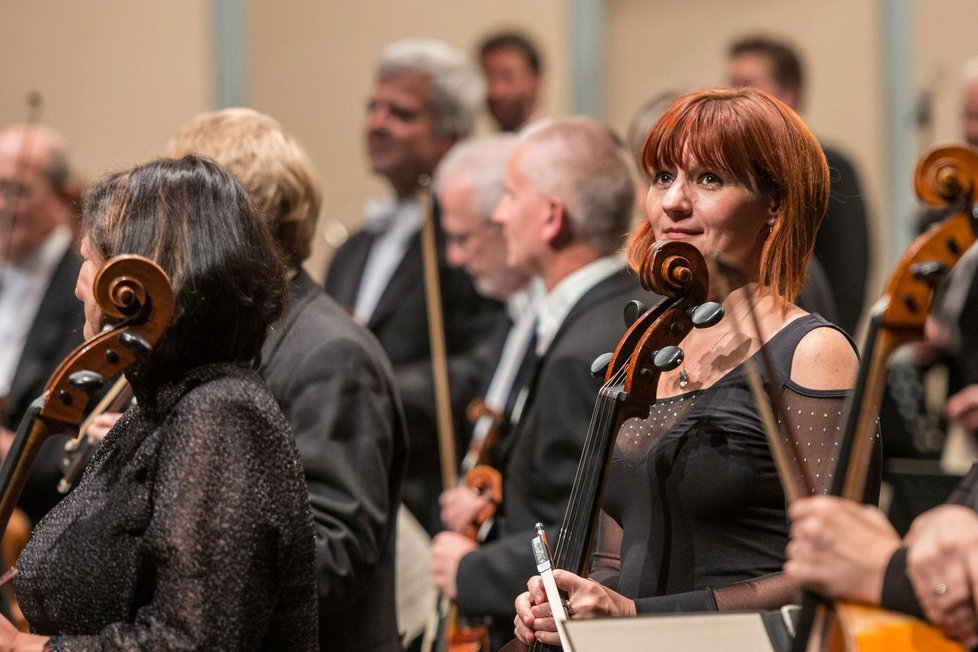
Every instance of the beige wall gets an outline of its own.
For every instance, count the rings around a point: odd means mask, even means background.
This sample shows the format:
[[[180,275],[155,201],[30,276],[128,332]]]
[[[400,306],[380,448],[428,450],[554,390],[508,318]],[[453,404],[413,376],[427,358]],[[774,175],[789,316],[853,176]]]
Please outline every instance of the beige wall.
[[[385,194],[386,186],[370,173],[363,149],[362,126],[366,102],[373,85],[373,70],[378,54],[387,42],[406,37],[439,38],[472,55],[480,38],[498,27],[513,27],[525,31],[539,43],[549,70],[544,112],[566,113],[568,98],[566,3],[562,0],[495,0],[491,2],[459,2],[454,0],[389,2],[363,2],[349,1],[286,3],[270,0],[252,0],[248,3],[249,61],[248,97],[253,107],[275,116],[307,146],[322,175],[324,186],[324,208],[312,256],[306,266],[314,276],[321,277],[330,248],[323,234],[340,223],[350,230],[361,224],[363,200]]]
[[[609,120],[623,130],[636,109],[649,97],[661,91],[725,84],[725,60],[728,43],[745,34],[759,32],[787,39],[803,53],[807,82],[807,93],[802,114],[820,139],[849,155],[861,173],[875,231],[882,229],[882,148],[880,44],[877,2],[840,0],[773,0],[765,2],[754,0],[686,0],[680,12],[667,0],[608,0],[610,30],[614,35],[609,54]],[[874,238],[874,247],[885,246],[886,238]]]
[[[0,125],[23,121],[27,115],[25,97],[31,89],[41,93],[45,104],[41,121],[62,131],[68,140],[78,168],[86,176],[93,177],[161,155],[168,139],[185,119],[210,107],[212,86],[210,4],[199,0],[168,0],[164,3],[126,0],[0,0]]]
[[[384,185],[369,174],[362,150],[361,125],[376,55],[388,41],[409,36],[437,37],[470,53],[480,36],[500,26],[523,27],[543,45],[550,73],[545,113],[566,114],[570,98],[568,0],[497,0],[491,3],[468,0],[329,0],[241,0],[247,23],[247,95],[251,106],[276,116],[306,144],[323,175],[325,205],[309,269],[319,276],[330,251],[322,234],[327,223],[356,227],[364,199],[384,193]],[[171,134],[191,115],[213,108],[213,35],[210,0],[0,0],[0,125],[24,120],[26,91],[36,88],[45,98],[44,122],[64,131],[82,171],[92,176],[159,155]],[[884,184],[909,182],[884,179],[883,107],[881,57],[881,0],[604,0],[607,14],[605,100],[608,122],[622,130],[642,100],[662,89],[722,83],[725,45],[736,35],[757,30],[786,35],[805,53],[810,90],[804,115],[821,139],[850,153],[863,175],[876,233],[877,261],[883,260],[888,210],[884,200]],[[934,128],[920,142],[958,137],[958,73],[961,62],[978,54],[972,28],[978,24],[978,4],[972,0],[910,0],[914,13],[913,72],[907,82],[917,88],[937,75]]]

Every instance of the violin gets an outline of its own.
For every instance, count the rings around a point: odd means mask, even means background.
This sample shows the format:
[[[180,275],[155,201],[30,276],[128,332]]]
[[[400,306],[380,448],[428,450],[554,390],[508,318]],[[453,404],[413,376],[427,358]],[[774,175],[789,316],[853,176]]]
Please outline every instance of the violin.
[[[625,310],[626,321],[631,324],[613,352],[597,358],[591,370],[606,381],[599,391],[589,429],[562,524],[554,548],[554,566],[586,577],[599,515],[606,475],[619,429],[625,421],[634,418],[647,418],[656,399],[659,378],[662,372],[674,370],[683,362],[684,354],[678,344],[695,328],[712,327],[724,316],[721,304],[706,301],[709,289],[709,275],[705,259],[695,247],[685,242],[662,241],[654,243],[639,270],[639,278],[644,288],[665,298],[649,309],[633,301]],[[557,650],[561,648],[535,642],[528,649],[535,652]],[[527,649],[518,640],[506,645],[505,650]]]
[[[50,377],[41,396],[34,400],[17,430],[14,441],[0,469],[0,537],[6,532],[11,516],[25,484],[30,467],[44,442],[53,435],[77,430],[93,393],[108,379],[122,372],[135,362],[147,355],[168,326],[173,308],[173,293],[166,273],[152,261],[140,256],[127,255],[112,258],[99,270],[94,281],[94,296],[103,313],[114,326],[82,344],[66,357]]]
[[[976,239],[978,224],[973,210],[978,194],[978,152],[969,148],[948,146],[932,150],[918,161],[914,181],[917,194],[925,202],[936,205],[962,204],[961,210],[918,237],[903,254],[888,282],[881,298],[872,308],[869,327],[852,401],[848,410],[832,494],[861,502],[866,485],[872,452],[877,413],[884,389],[887,365],[895,350],[905,344],[923,339],[923,329],[936,286]],[[819,650],[892,650],[963,651],[964,647],[944,637],[937,629],[911,617],[839,601],[829,606],[806,594],[794,648],[795,652]]]

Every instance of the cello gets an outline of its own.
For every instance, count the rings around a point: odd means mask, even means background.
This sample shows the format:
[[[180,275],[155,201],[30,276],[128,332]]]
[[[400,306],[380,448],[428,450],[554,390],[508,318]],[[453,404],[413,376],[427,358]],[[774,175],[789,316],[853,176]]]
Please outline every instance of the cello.
[[[5,532],[34,460],[43,443],[52,435],[77,430],[93,393],[106,381],[148,354],[168,326],[173,307],[173,297],[168,278],[164,271],[153,262],[141,256],[126,255],[112,258],[99,270],[94,281],[94,295],[105,316],[114,326],[80,345],[58,367],[50,377],[41,396],[34,400],[17,430],[14,441],[0,469],[0,536]]]
[[[938,283],[976,239],[978,223],[974,208],[978,195],[978,153],[968,148],[948,146],[934,149],[918,161],[914,179],[915,189],[921,199],[932,205],[961,205],[960,210],[918,237],[904,253],[891,276],[881,298],[872,308],[869,327],[853,398],[848,411],[832,494],[860,502],[866,484],[872,450],[870,433],[876,429],[876,415],[884,389],[887,364],[897,347],[923,339],[923,327]],[[946,638],[935,628],[912,617],[840,601],[826,605],[812,595],[805,595],[794,652],[829,650],[924,650],[938,652],[964,650],[961,645]]]
[[[709,288],[709,275],[705,259],[693,245],[677,241],[660,241],[653,244],[638,273],[643,288],[665,298],[649,310],[633,301],[626,309],[626,321],[632,322],[613,352],[595,360],[592,371],[603,376],[606,382],[600,389],[563,520],[557,535],[553,554],[555,567],[586,577],[590,555],[596,531],[606,474],[619,429],[628,419],[648,417],[656,396],[660,373],[678,368],[685,355],[678,345],[693,328],[706,328],[717,324],[724,315],[721,304],[706,301]],[[535,652],[560,650],[554,646],[535,642],[528,648]],[[520,641],[513,641],[505,647],[506,651],[527,649]]]

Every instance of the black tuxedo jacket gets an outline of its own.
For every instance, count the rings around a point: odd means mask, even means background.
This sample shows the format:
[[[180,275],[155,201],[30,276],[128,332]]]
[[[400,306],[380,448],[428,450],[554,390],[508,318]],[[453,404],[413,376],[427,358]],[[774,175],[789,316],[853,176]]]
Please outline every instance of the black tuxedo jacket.
[[[367,326],[377,338],[392,363],[408,426],[411,453],[403,502],[431,533],[439,530],[437,498],[441,489],[434,396],[422,262],[421,233],[414,237],[381,298]],[[456,449],[462,454],[470,428],[464,417],[465,408],[492,370],[482,348],[503,315],[502,304],[479,296],[465,271],[450,267],[445,259],[443,238],[439,229],[439,270],[456,438]],[[352,313],[373,236],[364,230],[350,237],[335,253],[326,276],[325,289],[341,305]]]
[[[308,486],[316,538],[316,569],[319,611],[319,638],[322,649],[341,650],[400,651],[394,592],[395,525],[407,457],[407,435],[390,365],[374,337],[357,324],[302,271],[293,282],[290,312],[274,327],[263,348],[261,374],[285,414],[293,431]]]
[[[83,342],[84,309],[82,303],[75,298],[74,290],[82,260],[73,247],[69,247],[56,268],[32,324],[7,397],[7,412],[4,416],[11,429],[16,429],[31,402],[40,395],[49,376],[66,356]],[[60,478],[59,462],[63,454],[64,437],[58,436],[50,439],[45,443],[34,463],[19,505],[25,510],[33,523],[38,521],[63,497],[57,491],[57,484]]]

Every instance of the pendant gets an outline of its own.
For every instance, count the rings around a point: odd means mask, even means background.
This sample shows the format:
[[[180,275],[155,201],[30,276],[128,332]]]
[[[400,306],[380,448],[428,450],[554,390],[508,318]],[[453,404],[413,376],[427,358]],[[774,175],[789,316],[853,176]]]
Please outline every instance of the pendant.
[[[678,384],[681,389],[685,389],[689,384],[689,377],[684,366],[680,371],[678,377],[679,379]]]

